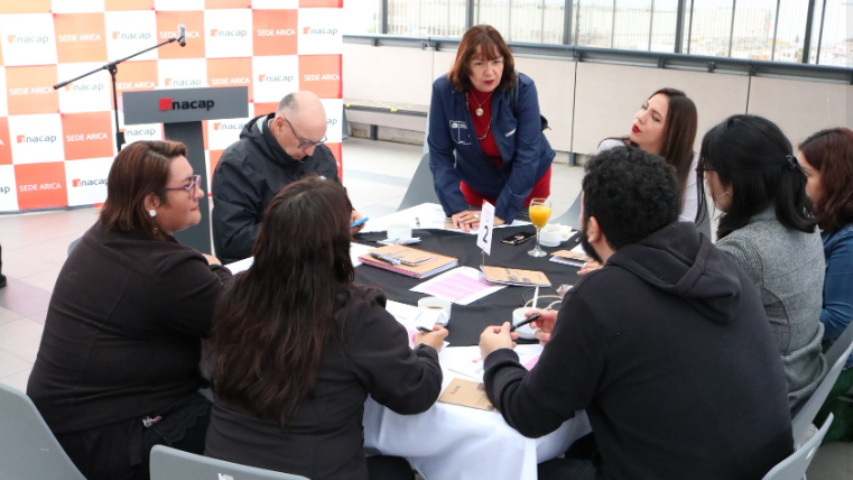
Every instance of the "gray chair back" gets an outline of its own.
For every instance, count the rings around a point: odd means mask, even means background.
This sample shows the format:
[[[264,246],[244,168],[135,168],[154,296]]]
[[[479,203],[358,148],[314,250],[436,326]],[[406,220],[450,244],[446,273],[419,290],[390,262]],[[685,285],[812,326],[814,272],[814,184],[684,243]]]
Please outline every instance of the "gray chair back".
[[[842,353],[831,366],[830,369],[813,394],[794,417],[792,421],[792,431],[795,444],[799,443],[807,431],[814,420],[819,410],[826,400],[853,348],[853,342],[845,348]]]
[[[32,402],[22,391],[0,383],[0,479],[7,480],[86,480],[64,451]]]
[[[425,203],[440,203],[436,194],[433,176],[429,166],[429,153],[425,153],[422,158],[413,176],[408,188],[400,205],[397,210],[398,211]]]
[[[806,476],[806,472],[826,434],[833,420],[833,415],[829,414],[823,425],[817,433],[803,445],[792,454],[769,471],[763,478],[763,480],[805,480]]]
[[[551,223],[567,225],[576,230],[580,230],[581,226],[579,221],[579,217],[581,209],[581,192],[579,192],[576,198],[570,207],[568,211],[567,211],[559,217],[550,221]]]
[[[150,480],[157,480],[306,480],[310,480],[306,477],[256,468],[237,464],[189,453],[158,444],[151,450],[150,459]]]
[[[827,351],[824,355],[826,359],[827,364],[834,364],[844,352],[853,342],[853,321],[851,321],[842,333]]]

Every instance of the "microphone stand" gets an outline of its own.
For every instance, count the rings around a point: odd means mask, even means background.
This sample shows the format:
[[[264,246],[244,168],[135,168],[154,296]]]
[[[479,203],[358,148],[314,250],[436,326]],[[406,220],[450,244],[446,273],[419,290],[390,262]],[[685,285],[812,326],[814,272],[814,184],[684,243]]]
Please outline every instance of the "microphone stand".
[[[150,47],[131,55],[115,61],[106,64],[94,70],[90,71],[70,80],[54,85],[53,88],[57,90],[69,84],[88,76],[103,70],[109,71],[111,75],[112,91],[114,107],[115,133],[117,152],[121,150],[122,145],[125,143],[124,138],[124,132],[121,131],[119,125],[116,81],[117,69],[119,64],[137,56],[171,43],[181,40],[184,37],[174,37],[154,46]]]

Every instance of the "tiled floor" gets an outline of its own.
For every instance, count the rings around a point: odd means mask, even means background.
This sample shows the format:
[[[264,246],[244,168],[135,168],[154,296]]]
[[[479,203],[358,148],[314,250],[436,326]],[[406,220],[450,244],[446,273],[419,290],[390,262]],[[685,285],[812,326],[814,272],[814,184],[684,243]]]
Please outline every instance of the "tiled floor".
[[[38,349],[49,300],[56,279],[65,260],[68,243],[81,236],[96,220],[98,214],[93,207],[66,211],[16,215],[0,215],[0,243],[3,248],[3,273],[9,277],[9,286],[0,290],[0,382],[24,390]],[[421,157],[421,147],[352,138],[344,142],[344,182],[355,208],[366,216],[377,217],[393,212],[399,205]],[[809,472],[809,480],[853,480],[853,444],[837,443],[821,448]],[[555,165],[553,169],[551,203],[556,216],[566,211],[580,190],[581,168]]]

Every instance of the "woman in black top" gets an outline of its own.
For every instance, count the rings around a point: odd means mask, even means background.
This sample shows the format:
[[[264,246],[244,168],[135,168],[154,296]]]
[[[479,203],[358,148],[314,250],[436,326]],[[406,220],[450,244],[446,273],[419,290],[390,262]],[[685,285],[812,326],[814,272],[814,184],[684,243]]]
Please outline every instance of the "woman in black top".
[[[139,141],[125,147],[115,159],[108,178],[108,196],[97,223],[89,229],[70,254],[58,278],[50,303],[39,352],[26,391],[72,460],[89,480],[148,479],[148,453],[154,444],[166,444],[201,454],[211,404],[197,392],[205,383],[199,373],[200,339],[208,334],[214,306],[224,283],[232,275],[215,259],[178,243],[171,234],[199,223],[198,199],[204,195],[186,158],[186,147],[179,142]]]
[[[206,444],[205,455],[241,464],[306,476],[312,480],[367,480],[362,431],[363,405],[369,393],[376,401],[401,414],[415,414],[428,410],[440,394],[442,375],[437,355],[447,331],[440,327],[415,339],[423,345],[411,350],[405,329],[384,309],[385,298],[374,289],[353,285],[354,270],[350,257],[350,204],[343,186],[315,175],[286,186],[268,205],[255,246],[253,266],[228,284],[218,305],[209,345],[214,403]]]

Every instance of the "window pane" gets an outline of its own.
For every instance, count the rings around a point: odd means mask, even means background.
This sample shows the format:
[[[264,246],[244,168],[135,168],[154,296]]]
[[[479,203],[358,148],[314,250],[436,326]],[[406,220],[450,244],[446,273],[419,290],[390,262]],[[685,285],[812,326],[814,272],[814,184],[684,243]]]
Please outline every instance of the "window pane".
[[[651,40],[651,51],[674,52],[675,48],[675,36],[677,20],[677,16],[678,0],[654,0],[653,16]],[[685,39],[686,37],[686,28],[685,30]]]
[[[853,2],[846,0],[826,0],[826,8],[819,60],[819,64],[849,67],[853,65]],[[817,24],[819,29],[819,21]]]
[[[379,19],[381,6],[381,0],[347,0],[344,7],[343,24],[343,31],[345,35],[352,34],[375,34],[380,33]]]
[[[499,30],[505,41],[558,44],[562,43],[565,4],[563,0],[474,0],[475,14],[475,24],[488,24]]]
[[[389,35],[458,37],[464,33],[465,11],[465,0],[388,0],[388,21]]]
[[[732,0],[693,0],[692,21],[688,15],[689,48],[685,53],[699,55],[728,56],[732,14]]]
[[[510,41],[509,35],[510,33],[509,16],[510,8],[510,0],[474,0],[474,25],[481,25],[483,24],[490,25],[497,29],[502,35],[505,41]]]
[[[612,47],[613,38],[614,0],[578,0],[578,4],[575,10],[575,15],[576,45],[602,47]]]
[[[734,32],[732,39],[731,57],[760,60],[770,60],[773,41],[773,28],[775,24],[776,8],[776,0],[737,0],[735,11]]]
[[[771,60],[789,62],[802,62],[806,24],[808,9],[808,0],[782,0],[779,6],[779,18],[775,50]]]

